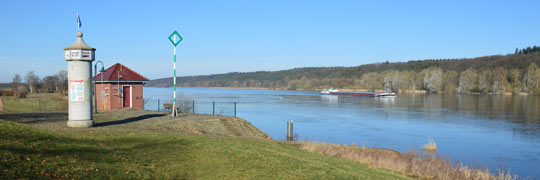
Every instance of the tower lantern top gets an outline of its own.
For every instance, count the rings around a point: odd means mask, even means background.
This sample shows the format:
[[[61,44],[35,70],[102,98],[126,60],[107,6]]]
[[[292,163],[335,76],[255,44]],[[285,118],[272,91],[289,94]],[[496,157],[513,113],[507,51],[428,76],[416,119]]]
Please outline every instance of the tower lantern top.
[[[85,43],[83,39],[82,40],[83,34],[82,32],[77,32],[77,38],[73,45],[72,45],[68,47],[64,48],[64,50],[73,49],[80,49],[89,50],[93,50],[95,51],[96,49],[91,47]]]
[[[74,60],[93,61],[95,58],[95,48],[93,48],[86,44],[82,38],[83,37],[83,33],[79,31],[78,33],[77,31],[77,38],[76,40],[71,46],[64,48],[65,54],[65,60],[69,61],[70,60]]]

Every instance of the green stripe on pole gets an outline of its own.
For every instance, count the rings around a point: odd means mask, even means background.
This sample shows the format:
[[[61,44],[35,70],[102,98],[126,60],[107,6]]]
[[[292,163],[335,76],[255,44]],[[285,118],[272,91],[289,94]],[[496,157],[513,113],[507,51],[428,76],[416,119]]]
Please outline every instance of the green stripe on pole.
[[[174,83],[173,102],[173,110],[172,116],[175,117],[176,117],[176,75],[176,47],[183,39],[177,31],[175,30],[168,38],[174,46],[174,66],[173,79]]]
[[[174,78],[176,78],[176,67],[174,70]],[[174,90],[176,93],[176,81],[174,84]],[[176,53],[174,56],[174,61],[176,64]],[[174,104],[176,101],[176,97],[174,97]]]

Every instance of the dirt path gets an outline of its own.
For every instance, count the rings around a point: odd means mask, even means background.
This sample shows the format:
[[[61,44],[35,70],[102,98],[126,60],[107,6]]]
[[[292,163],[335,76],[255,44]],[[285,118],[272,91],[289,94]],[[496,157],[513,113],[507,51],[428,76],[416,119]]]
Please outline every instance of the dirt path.
[[[0,112],[4,111],[4,104],[1,96],[0,98]]]

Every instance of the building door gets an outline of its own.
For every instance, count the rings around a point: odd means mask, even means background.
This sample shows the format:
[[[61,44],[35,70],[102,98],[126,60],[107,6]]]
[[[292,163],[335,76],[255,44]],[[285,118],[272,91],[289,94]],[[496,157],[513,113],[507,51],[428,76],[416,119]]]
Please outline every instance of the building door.
[[[123,106],[124,108],[128,107],[127,108],[131,107],[131,86],[123,86]]]

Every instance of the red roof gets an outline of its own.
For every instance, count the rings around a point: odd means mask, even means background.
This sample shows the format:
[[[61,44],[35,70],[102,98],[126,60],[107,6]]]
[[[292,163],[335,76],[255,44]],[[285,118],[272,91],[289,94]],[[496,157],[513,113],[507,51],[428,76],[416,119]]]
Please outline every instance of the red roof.
[[[150,80],[143,76],[123,65],[119,63],[117,63],[112,66],[106,69],[107,70],[103,73],[98,73],[94,79],[98,82],[104,80],[102,81],[148,81]],[[103,79],[102,78],[103,75]]]

